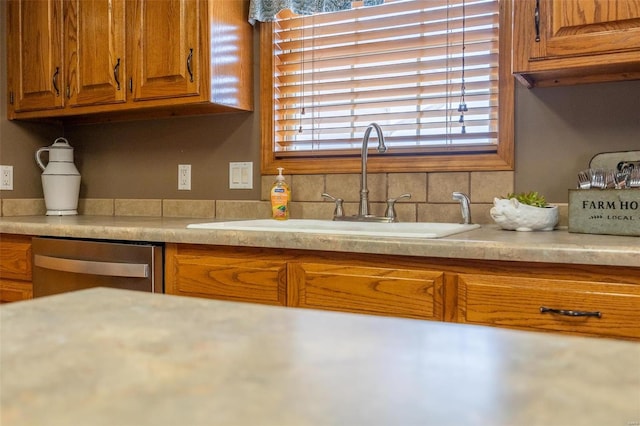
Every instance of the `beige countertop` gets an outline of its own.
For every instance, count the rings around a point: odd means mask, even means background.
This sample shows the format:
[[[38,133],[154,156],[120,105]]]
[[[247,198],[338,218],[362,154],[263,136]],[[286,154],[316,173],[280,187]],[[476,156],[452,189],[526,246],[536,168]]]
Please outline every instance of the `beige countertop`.
[[[0,362],[2,369],[0,384],[0,424],[13,426],[40,425],[144,426],[149,425],[276,425],[281,426],[328,425],[493,425],[637,425],[640,421],[640,343],[553,335],[456,324],[277,307],[100,288],[96,288],[0,306]]]
[[[430,257],[562,263],[640,267],[640,237],[613,236],[569,233],[566,229],[544,232],[527,232],[505,231],[494,225],[484,225],[479,229],[439,239],[368,237],[350,235],[217,230],[186,229],[187,224],[194,223],[211,222],[211,219],[108,216],[23,216],[0,218],[0,233],[99,239],[165,242],[284,248]]]

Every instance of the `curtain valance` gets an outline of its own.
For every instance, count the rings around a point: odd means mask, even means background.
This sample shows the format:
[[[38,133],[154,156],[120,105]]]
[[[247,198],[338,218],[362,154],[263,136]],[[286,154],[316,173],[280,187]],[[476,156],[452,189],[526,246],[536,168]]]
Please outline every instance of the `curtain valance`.
[[[257,21],[266,22],[273,21],[278,13],[282,10],[289,9],[299,15],[310,15],[323,12],[332,12],[351,9],[352,0],[250,0],[249,21],[252,25]],[[385,0],[364,0],[364,5],[367,6],[382,4]]]

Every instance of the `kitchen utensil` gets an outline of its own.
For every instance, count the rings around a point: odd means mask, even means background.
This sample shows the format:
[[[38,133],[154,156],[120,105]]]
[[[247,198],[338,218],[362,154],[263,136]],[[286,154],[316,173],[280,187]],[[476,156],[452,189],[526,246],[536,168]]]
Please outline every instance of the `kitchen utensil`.
[[[628,185],[629,173],[625,172],[614,172],[615,189],[623,189],[628,187]]]
[[[589,175],[588,171],[580,171],[578,174],[578,189],[590,189],[591,187],[591,179]]]
[[[632,188],[640,188],[640,169],[633,169],[630,174],[629,177],[629,187]]]
[[[73,161],[73,149],[65,138],[61,138],[56,139],[51,146],[38,149],[35,155],[36,162],[43,171],[41,177],[44,193],[45,203],[47,210],[46,215],[77,215],[77,208],[81,177]],[[49,152],[49,159],[46,168],[40,157],[44,151]]]
[[[591,183],[591,188],[605,189],[605,178],[604,171],[601,169],[590,169]]]
[[[615,179],[615,175],[613,171],[609,170],[607,170],[604,174],[604,178],[605,182],[604,187],[606,189],[614,189],[616,186]]]

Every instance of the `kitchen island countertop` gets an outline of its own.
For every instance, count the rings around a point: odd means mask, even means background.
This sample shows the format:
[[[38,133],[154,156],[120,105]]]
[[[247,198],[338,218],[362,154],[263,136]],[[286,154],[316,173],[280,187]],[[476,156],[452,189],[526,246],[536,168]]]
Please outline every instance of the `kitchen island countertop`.
[[[15,426],[42,424],[59,425],[297,425],[588,425],[631,425],[640,422],[640,343],[506,330],[486,327],[247,304],[101,288],[96,288],[0,306],[0,379],[0,423]]]
[[[548,232],[521,232],[500,230],[496,225],[484,225],[478,229],[439,239],[368,237],[351,235],[220,230],[186,229],[187,224],[194,223],[211,222],[213,219],[110,216],[22,216],[0,218],[0,233],[97,239],[205,244],[315,250],[428,257],[441,257],[465,259],[495,260],[640,267],[640,237],[598,235],[569,233],[566,228]]]

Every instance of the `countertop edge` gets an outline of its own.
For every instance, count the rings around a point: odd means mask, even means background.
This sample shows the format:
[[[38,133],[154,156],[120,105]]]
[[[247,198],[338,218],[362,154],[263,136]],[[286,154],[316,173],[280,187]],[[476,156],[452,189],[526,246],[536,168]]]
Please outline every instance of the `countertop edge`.
[[[478,229],[439,239],[372,237],[333,234],[187,229],[187,224],[207,221],[211,219],[143,217],[89,216],[57,217],[35,216],[0,217],[0,233],[75,238],[237,246],[310,250],[425,257],[596,265],[611,266],[640,267],[640,237],[631,237],[569,233],[566,229],[544,232],[528,232],[504,231],[493,225],[484,225]]]

